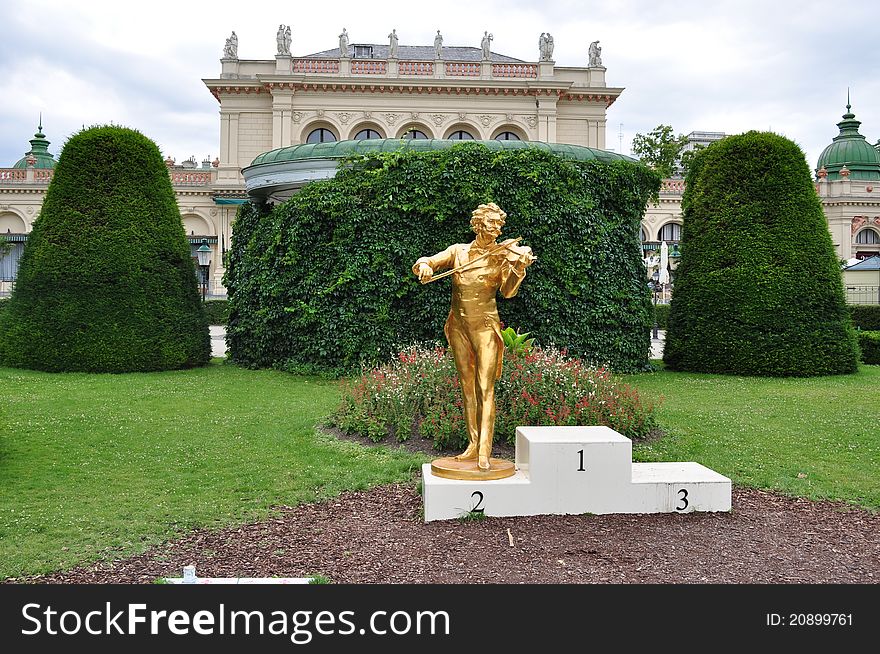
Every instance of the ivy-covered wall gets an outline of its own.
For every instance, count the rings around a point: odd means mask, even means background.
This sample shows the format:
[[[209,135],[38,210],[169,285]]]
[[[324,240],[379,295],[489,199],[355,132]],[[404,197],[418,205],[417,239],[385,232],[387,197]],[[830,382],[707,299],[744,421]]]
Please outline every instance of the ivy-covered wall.
[[[436,253],[451,244],[471,242],[470,213],[478,204],[494,200],[509,214],[502,238],[521,236],[537,256],[517,297],[499,301],[499,313],[504,324],[533,334],[540,344],[554,344],[621,372],[646,368],[652,312],[637,233],[648,198],[659,189],[659,177],[641,164],[626,162],[576,162],[536,150],[492,152],[480,144],[466,143],[444,151],[385,153],[345,161],[335,179],[310,184],[287,202],[267,212],[246,204],[236,217],[227,279],[230,307],[228,338],[232,361],[243,366],[343,373],[389,357],[400,347],[413,342],[443,340],[443,326],[450,307],[450,279],[421,286],[410,270],[417,257]]]

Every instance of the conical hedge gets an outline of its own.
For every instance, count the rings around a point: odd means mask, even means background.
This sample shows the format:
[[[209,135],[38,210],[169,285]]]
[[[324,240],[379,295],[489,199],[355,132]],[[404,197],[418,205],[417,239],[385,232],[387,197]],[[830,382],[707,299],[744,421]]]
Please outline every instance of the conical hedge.
[[[62,150],[38,220],[34,224],[23,254],[15,289],[0,319],[0,365],[54,371],[124,372],[166,370],[202,365],[210,360],[210,338],[187,242],[167,170],[156,144],[135,130],[112,126],[88,128],[71,137]]]
[[[857,370],[858,350],[844,296],[840,268],[821,206],[803,152],[794,142],[773,133],[751,132],[718,141],[697,155],[688,173],[683,201],[682,256],[677,270],[663,358],[671,369],[692,371],[765,376],[806,376],[851,373]]]

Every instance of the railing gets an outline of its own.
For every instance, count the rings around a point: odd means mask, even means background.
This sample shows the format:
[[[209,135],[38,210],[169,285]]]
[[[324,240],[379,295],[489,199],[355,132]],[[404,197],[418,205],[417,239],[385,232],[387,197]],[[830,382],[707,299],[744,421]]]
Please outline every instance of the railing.
[[[880,304],[880,286],[856,285],[845,287],[846,295],[846,300],[848,304]]]
[[[433,76],[434,72],[434,63],[427,61],[400,61],[398,70],[399,74],[404,75],[427,76]]]
[[[213,173],[209,171],[204,172],[198,171],[182,171],[172,170],[170,173],[172,185],[179,186],[206,186],[211,184],[213,180]]]
[[[293,70],[297,73],[339,73],[339,60],[319,59],[295,59]]]
[[[685,183],[683,179],[663,179],[660,188],[660,194],[673,195],[682,195],[685,189]]]
[[[539,75],[539,66],[534,63],[504,62],[506,63],[493,63],[489,69],[491,77],[501,79],[537,79]],[[293,72],[297,74],[338,75],[341,70],[340,59],[294,58],[293,63]],[[482,73],[482,63],[470,61],[444,61],[439,71],[445,77],[480,77]],[[434,77],[437,72],[434,61],[398,60],[397,65],[397,75],[411,77]],[[388,61],[380,59],[369,59],[351,58],[349,71],[353,75],[387,75],[389,71]]]
[[[470,77],[479,77],[481,73],[481,65],[478,63],[456,62],[446,62],[445,67],[445,73],[447,76]]]
[[[22,169],[0,169],[0,181],[20,182],[24,182],[26,178],[26,170]]]
[[[0,169],[0,184],[29,184],[48,185],[55,171],[51,169]],[[213,183],[215,171],[187,170],[168,170],[173,186],[209,186]],[[29,172],[33,173],[30,180],[28,177]]]
[[[534,64],[520,64],[502,63],[502,64],[492,64],[492,76],[503,78],[538,78],[538,67]]]
[[[362,60],[354,59],[351,63],[351,74],[368,74],[375,75],[386,74],[387,70],[387,62],[383,60]]]

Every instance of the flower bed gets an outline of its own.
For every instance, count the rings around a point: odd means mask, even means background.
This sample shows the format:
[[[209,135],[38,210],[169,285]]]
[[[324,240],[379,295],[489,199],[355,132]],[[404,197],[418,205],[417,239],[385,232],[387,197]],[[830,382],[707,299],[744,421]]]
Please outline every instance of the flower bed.
[[[496,382],[496,440],[514,444],[516,427],[528,425],[605,425],[632,439],[643,439],[657,427],[654,401],[646,400],[633,388],[622,382],[606,368],[591,366],[554,348],[532,347],[528,353],[512,354],[506,351],[502,377]],[[451,353],[444,347],[413,346],[400,352],[393,361],[364,372],[360,377],[344,383],[343,401],[329,422],[345,431],[365,435],[377,442],[389,438],[402,441],[415,436],[433,439],[436,449],[463,448],[468,443],[458,378]]]

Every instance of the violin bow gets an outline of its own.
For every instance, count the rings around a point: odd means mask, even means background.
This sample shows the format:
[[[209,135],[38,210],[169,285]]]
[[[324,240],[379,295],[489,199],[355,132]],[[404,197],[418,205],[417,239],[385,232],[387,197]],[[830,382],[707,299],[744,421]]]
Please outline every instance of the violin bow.
[[[459,272],[469,267],[473,264],[492,255],[509,248],[519,242],[524,237],[517,237],[509,242],[501,245],[458,267],[451,269],[433,277],[426,281],[422,282],[424,285],[449,276],[457,272]]]

